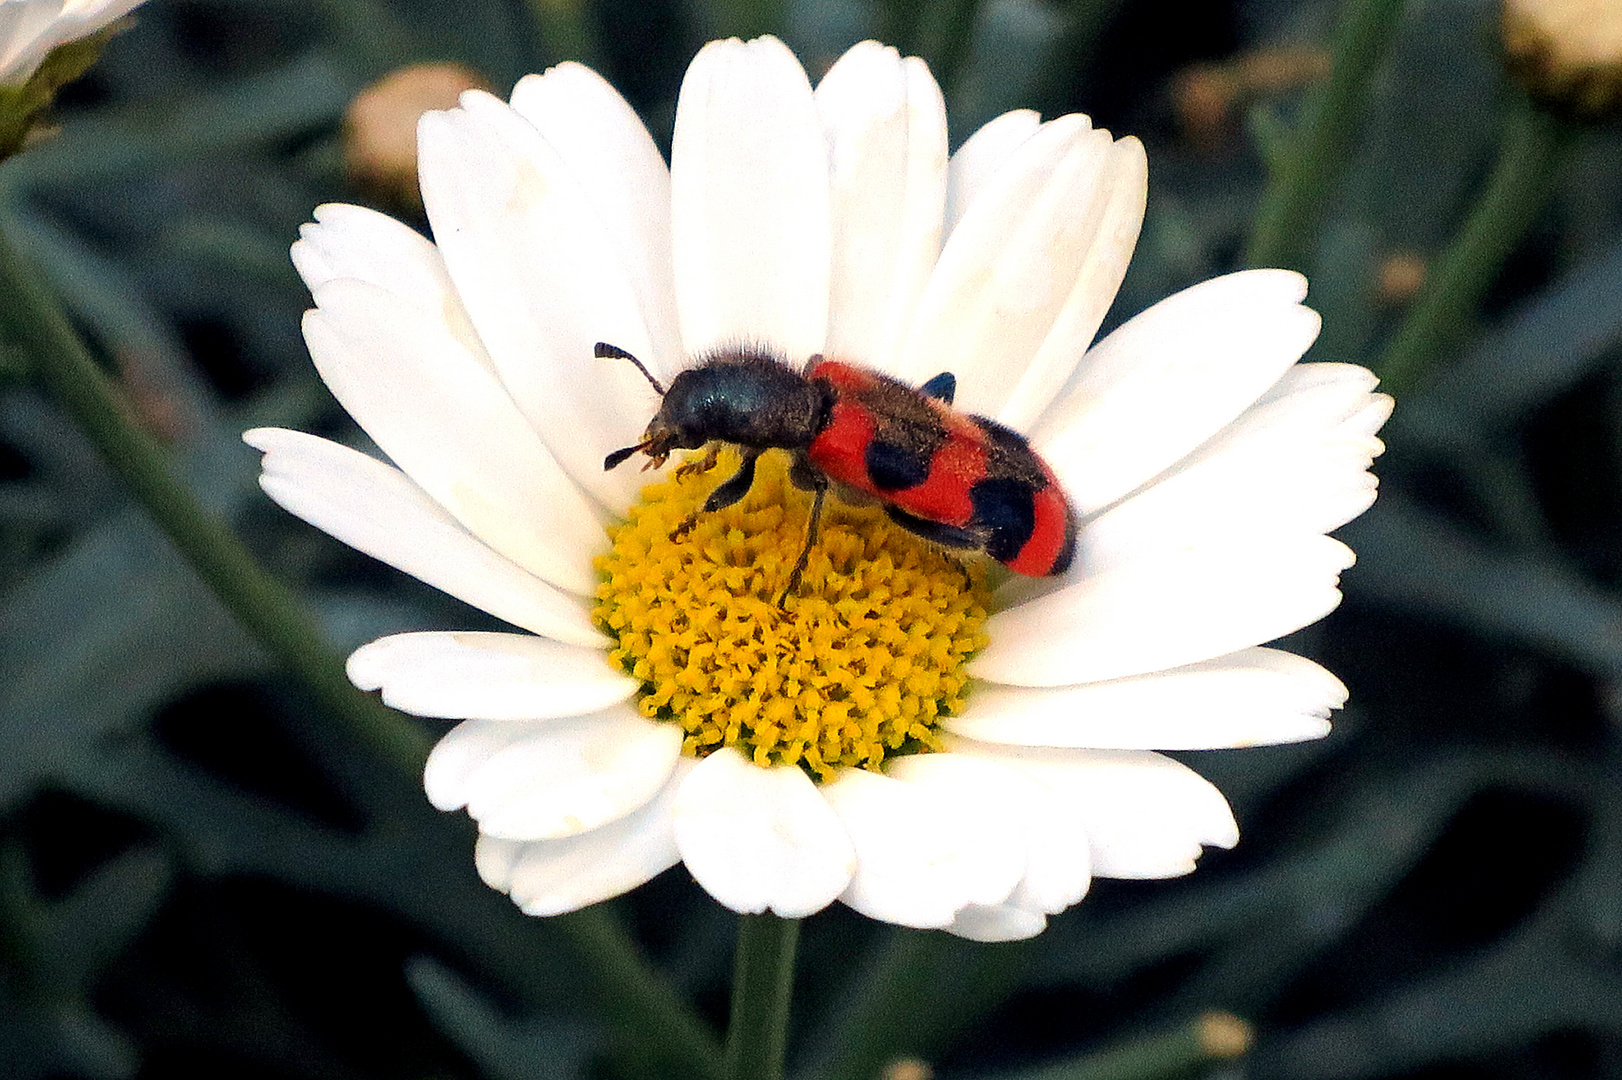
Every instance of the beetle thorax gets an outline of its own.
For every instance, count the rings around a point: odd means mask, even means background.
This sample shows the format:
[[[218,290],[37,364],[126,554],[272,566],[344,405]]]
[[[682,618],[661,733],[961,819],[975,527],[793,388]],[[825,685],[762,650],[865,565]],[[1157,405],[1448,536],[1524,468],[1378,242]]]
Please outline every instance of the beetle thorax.
[[[786,366],[766,357],[743,356],[720,358],[680,373],[671,383],[655,422],[682,437],[679,445],[695,447],[714,440],[755,448],[775,447],[793,449],[807,446],[826,422],[829,409],[824,390]]]

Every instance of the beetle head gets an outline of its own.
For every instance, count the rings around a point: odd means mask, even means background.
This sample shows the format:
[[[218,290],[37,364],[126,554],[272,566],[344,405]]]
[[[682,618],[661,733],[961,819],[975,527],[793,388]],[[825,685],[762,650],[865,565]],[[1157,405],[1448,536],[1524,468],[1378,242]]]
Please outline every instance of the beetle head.
[[[646,453],[649,459],[644,465],[644,469],[663,466],[673,451],[699,448],[709,441],[709,436],[697,434],[670,423],[666,415],[667,409],[662,408],[649,424],[641,440],[637,444],[619,449],[606,456],[604,463],[605,471],[612,470],[638,452]]]

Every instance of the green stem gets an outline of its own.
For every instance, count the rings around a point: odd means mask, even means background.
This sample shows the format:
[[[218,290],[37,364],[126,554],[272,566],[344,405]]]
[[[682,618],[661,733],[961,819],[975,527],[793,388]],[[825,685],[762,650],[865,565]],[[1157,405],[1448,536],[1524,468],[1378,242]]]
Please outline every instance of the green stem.
[[[1436,361],[1457,345],[1466,334],[1480,300],[1496,278],[1506,258],[1539,217],[1552,191],[1553,181],[1572,142],[1573,128],[1521,98],[1510,112],[1492,173],[1468,219],[1427,275],[1424,287],[1402,325],[1396,330],[1376,368],[1387,391],[1400,395],[1421,384]]]
[[[1151,1036],[1079,1059],[1006,1076],[1004,1080],[1151,1080],[1192,1075],[1203,1066],[1242,1055],[1248,1047],[1251,1029],[1244,1022],[1225,1014],[1208,1014],[1179,1029],[1162,1035]]]
[[[727,1037],[725,1074],[729,1080],[780,1080],[783,1074],[787,1023],[793,982],[794,960],[800,922],[767,914],[741,916],[735,958],[730,1020]]]
[[[1259,206],[1243,262],[1248,266],[1301,267],[1306,241],[1345,162],[1362,119],[1369,87],[1401,19],[1404,0],[1349,0],[1334,45],[1333,65],[1328,81],[1306,99],[1292,145],[1284,155]]]
[[[217,597],[277,661],[298,677],[319,703],[387,761],[414,776],[420,773],[430,741],[418,727],[355,688],[347,679],[341,662],[328,651],[314,623],[287,589],[265,573],[242,543],[170,473],[165,452],[134,418],[128,406],[89,353],[59,305],[5,235],[0,235],[0,330],[18,352],[30,360],[33,373],[91,439],[112,471],[134,494]]]

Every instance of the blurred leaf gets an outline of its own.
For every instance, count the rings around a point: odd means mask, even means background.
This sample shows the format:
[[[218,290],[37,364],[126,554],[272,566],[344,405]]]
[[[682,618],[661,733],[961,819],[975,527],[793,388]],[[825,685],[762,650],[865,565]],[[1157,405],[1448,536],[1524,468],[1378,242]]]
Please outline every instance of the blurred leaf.
[[[598,1046],[588,1027],[553,1018],[509,1018],[449,969],[428,956],[415,956],[407,964],[406,977],[418,999],[438,1028],[455,1042],[480,1068],[487,1080],[534,1080],[538,1077],[565,1079],[587,1076]]]
[[[171,869],[167,854],[152,847],[141,847],[129,851],[101,867],[67,897],[49,906],[44,913],[39,953],[48,967],[48,979],[58,984],[88,988],[90,980],[143,929],[163,899],[170,883]]]
[[[1029,107],[1048,95],[1049,65],[1058,54],[1070,25],[1063,12],[1039,0],[988,0],[980,7],[966,56],[950,83],[942,73],[954,144],[960,143],[984,123],[1010,109]]]
[[[1615,778],[1586,764],[1545,758],[1528,762],[1504,762],[1492,771],[1500,778],[1520,778],[1546,787],[1586,789],[1601,818],[1593,823],[1586,870],[1540,906],[1536,915],[1486,950],[1406,984],[1398,991],[1315,1021],[1258,1054],[1257,1074],[1294,1080],[1346,1080],[1406,1073],[1441,1059],[1490,1054],[1558,1032],[1578,1030],[1622,1036],[1622,987],[1615,908],[1622,863],[1622,824],[1615,799],[1607,796]],[[1608,912],[1610,917],[1596,923],[1596,909]]]
[[[66,898],[52,903],[34,895],[23,866],[14,857],[6,860],[7,881],[0,913],[0,938],[9,938],[14,947],[0,952],[0,1008],[0,1061],[5,1062],[7,1079],[27,1080],[68,1074],[100,1080],[119,1080],[134,1074],[139,1065],[137,1048],[125,1034],[98,1016],[91,1007],[92,984],[102,967],[124,948],[151,918],[168,887],[169,867],[162,853],[148,847],[130,851],[102,867]],[[7,847],[7,855],[21,854],[19,848]]]
[[[135,1075],[140,1064],[137,1048],[128,1036],[105,1021],[78,1001],[66,1001],[42,1004],[8,1001],[4,988],[0,986],[0,1061],[5,1063],[7,1080],[57,1080],[64,1076],[83,1077],[93,1080],[124,1080]]]
[[[1510,426],[1530,409],[1565,392],[1601,364],[1622,341],[1622,242],[1615,242],[1609,249],[1567,273],[1545,292],[1513,314],[1507,323],[1460,359],[1451,362],[1415,405],[1418,410],[1444,410],[1489,432]],[[1395,422],[1408,425],[1411,421],[1399,411]]]
[[[93,747],[111,732],[136,728],[150,710],[181,686],[262,668],[261,655],[151,523],[130,511],[83,536],[47,570],[12,591],[0,604],[0,682],[7,690],[0,702],[0,736],[8,748],[0,763],[0,806],[18,800],[44,778],[56,777],[91,757]]]
[[[1622,600],[1580,578],[1574,572],[1547,560],[1492,550],[1460,531],[1447,520],[1389,492],[1374,509],[1341,531],[1340,535],[1365,557],[1346,575],[1345,588],[1384,607],[1439,618],[1475,632],[1498,636],[1559,658],[1607,679],[1622,677]]]
[[[9,196],[36,189],[96,184],[116,176],[160,171],[188,161],[268,144],[324,126],[334,125],[361,82],[357,75],[341,70],[326,54],[310,53],[274,70],[183,103],[159,109],[150,105],[124,106],[65,123],[60,134],[6,163],[0,174],[0,193]]]

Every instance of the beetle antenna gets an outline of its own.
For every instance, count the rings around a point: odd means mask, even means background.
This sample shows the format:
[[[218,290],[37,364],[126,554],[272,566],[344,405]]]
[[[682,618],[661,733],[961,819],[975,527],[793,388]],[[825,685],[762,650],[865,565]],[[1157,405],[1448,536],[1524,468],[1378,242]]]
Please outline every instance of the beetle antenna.
[[[597,342],[594,347],[594,356],[599,359],[604,358],[628,360],[638,369],[652,387],[662,397],[667,392],[661,383],[636,356],[623,349],[605,342]]]
[[[637,444],[616,450],[605,457],[604,464],[604,471],[611,471],[639,451],[645,450],[652,445],[652,440],[645,440]]]

